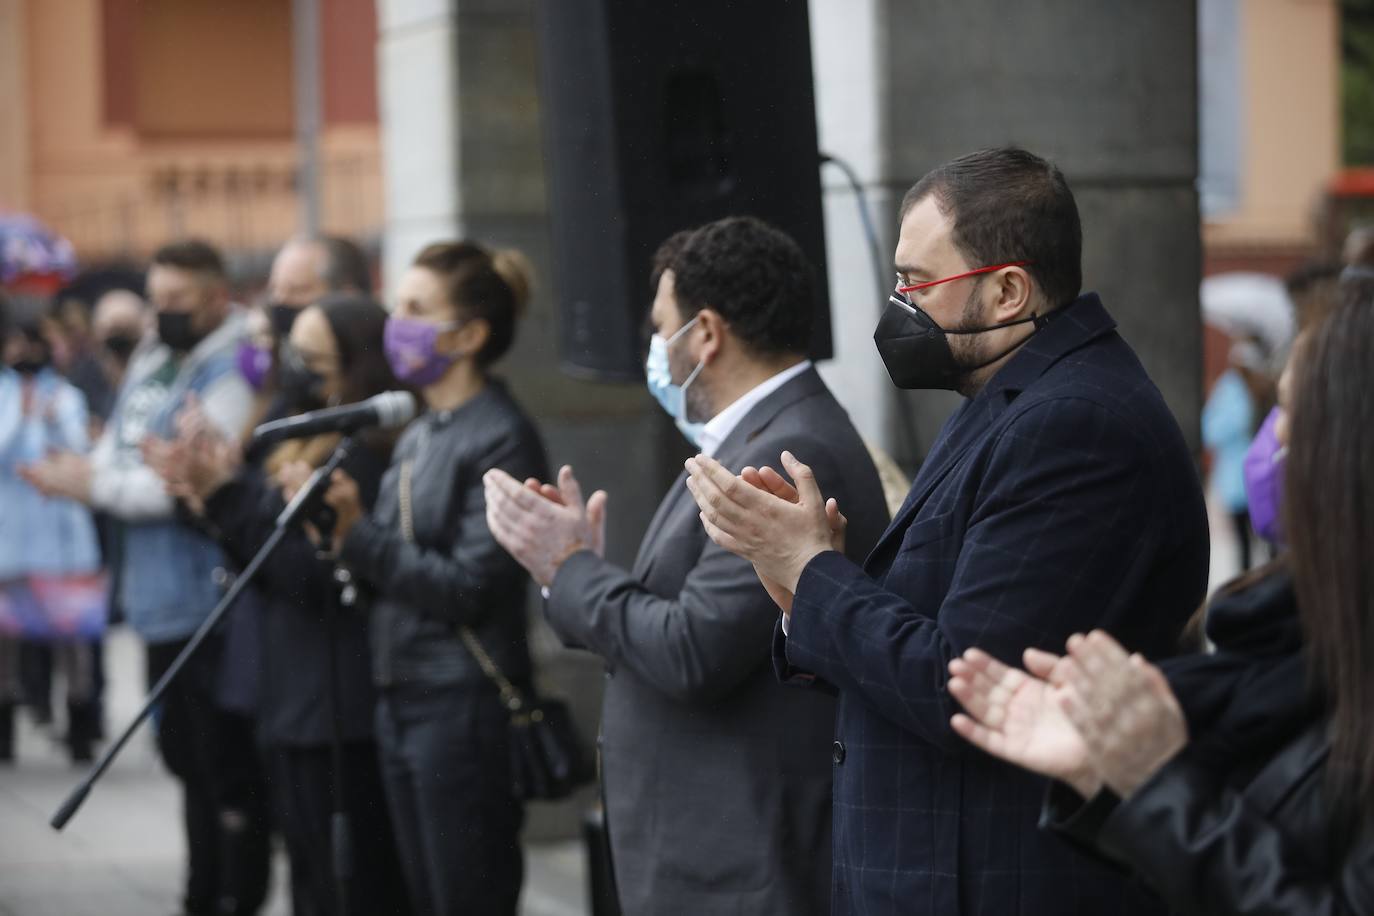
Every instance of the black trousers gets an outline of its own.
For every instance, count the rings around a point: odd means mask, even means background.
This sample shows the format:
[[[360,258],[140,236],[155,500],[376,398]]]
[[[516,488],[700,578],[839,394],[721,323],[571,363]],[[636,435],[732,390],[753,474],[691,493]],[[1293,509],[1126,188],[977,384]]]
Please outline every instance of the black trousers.
[[[249,719],[222,711],[214,701],[214,686],[219,657],[219,645],[212,640],[205,643],[164,693],[157,720],[157,744],[165,765],[181,784],[189,861],[184,907],[191,914],[255,914],[267,897],[271,855],[267,792]],[[150,687],[165,673],[187,642],[180,640],[147,645],[147,674]]]
[[[519,836],[524,814],[521,802],[512,796],[506,713],[494,688],[424,687],[406,685],[382,691],[378,702],[377,737],[384,781],[402,865],[417,916],[514,916],[524,873]]]
[[[338,911],[330,825],[334,809],[335,773],[329,747],[292,747],[276,745],[266,748],[275,823],[284,839],[290,859],[294,916],[334,916]],[[343,745],[343,803],[352,836],[352,873],[347,886],[349,913],[355,916],[408,916],[411,911],[397,853],[375,745],[371,742],[354,742]]]

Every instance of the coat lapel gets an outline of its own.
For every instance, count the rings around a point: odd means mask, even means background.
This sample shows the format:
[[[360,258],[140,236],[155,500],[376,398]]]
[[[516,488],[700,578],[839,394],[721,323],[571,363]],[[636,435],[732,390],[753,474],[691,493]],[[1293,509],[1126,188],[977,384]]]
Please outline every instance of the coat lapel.
[[[1052,315],[1050,319],[985,387],[974,399],[965,403],[947,423],[920,469],[907,498],[865,563],[866,570],[881,562],[881,558],[897,544],[931,494],[973,446],[983,440],[1009,403],[1066,355],[1115,329],[1116,325],[1095,293],[1088,293]]]
[[[783,385],[753,408],[722,443],[716,454],[717,461],[736,472],[750,443],[782,412],[793,404],[827,390],[818,373],[810,369]],[[685,484],[687,476],[685,470],[677,479],[661,502],[645,534],[633,570],[636,579],[642,582],[648,577],[658,556],[658,547],[666,531],[679,522],[679,516],[687,511],[683,504],[684,499],[695,504]],[[692,511],[691,518],[696,524],[696,512]]]
[[[646,579],[654,564],[658,545],[666,531],[673,521],[675,512],[681,505],[684,498],[692,499],[686,485],[687,474],[684,470],[675,481],[660,503],[642,541],[633,569],[633,576],[642,582]]]

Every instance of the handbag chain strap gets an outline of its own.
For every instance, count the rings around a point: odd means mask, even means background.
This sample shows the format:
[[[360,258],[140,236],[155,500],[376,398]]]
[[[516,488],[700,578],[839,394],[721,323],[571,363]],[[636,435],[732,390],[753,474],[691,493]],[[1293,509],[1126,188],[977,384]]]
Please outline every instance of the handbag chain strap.
[[[484,674],[498,688],[503,704],[514,714],[521,714],[525,711],[526,701],[521,691],[509,681],[469,627],[459,626],[458,634]],[[411,489],[413,461],[404,461],[400,468],[399,486],[400,522],[403,537],[407,542],[415,543]],[[529,712],[529,717],[536,721],[542,718],[542,711],[535,709]]]

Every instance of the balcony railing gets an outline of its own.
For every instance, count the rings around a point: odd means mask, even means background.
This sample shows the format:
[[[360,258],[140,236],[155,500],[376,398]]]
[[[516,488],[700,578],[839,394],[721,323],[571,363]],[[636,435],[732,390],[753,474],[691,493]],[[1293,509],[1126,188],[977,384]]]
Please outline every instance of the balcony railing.
[[[249,154],[220,153],[214,156],[149,156],[134,162],[46,173],[35,208],[41,217],[72,242],[80,258],[87,261],[118,257],[140,259],[168,240],[196,236],[219,246],[228,254],[249,254],[272,249],[299,230],[300,206],[295,158],[289,150],[278,156],[260,151]],[[379,237],[384,217],[379,153],[351,151],[324,155],[321,172],[322,229],[365,241]]]

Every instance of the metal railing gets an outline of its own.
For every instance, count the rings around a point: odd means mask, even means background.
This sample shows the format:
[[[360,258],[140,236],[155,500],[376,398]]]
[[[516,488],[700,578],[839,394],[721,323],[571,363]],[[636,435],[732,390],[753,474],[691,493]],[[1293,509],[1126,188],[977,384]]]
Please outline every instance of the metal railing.
[[[73,243],[80,259],[143,258],[168,239],[200,237],[231,253],[255,252],[275,248],[297,231],[300,211],[296,164],[292,155],[271,155],[260,151],[250,154],[219,153],[214,158],[185,155],[155,157],[66,173],[50,172],[44,176],[47,192],[36,200],[38,215]],[[352,152],[325,156],[321,168],[322,225],[325,231],[363,239],[379,235],[384,219],[380,153]]]

